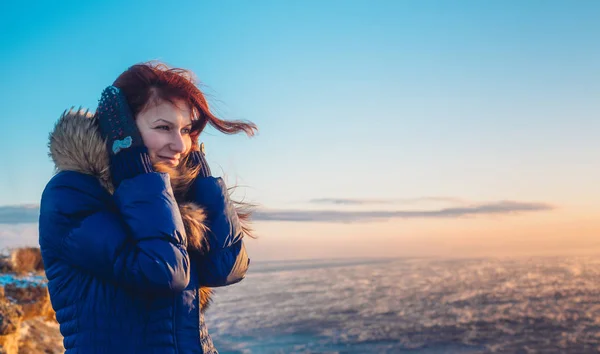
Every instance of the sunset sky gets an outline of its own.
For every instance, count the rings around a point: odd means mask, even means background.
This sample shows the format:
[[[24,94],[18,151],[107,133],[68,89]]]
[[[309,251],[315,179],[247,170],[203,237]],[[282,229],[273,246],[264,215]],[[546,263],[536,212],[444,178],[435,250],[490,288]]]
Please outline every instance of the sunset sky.
[[[600,2],[596,1],[283,1],[191,1],[174,4],[146,1],[88,3],[74,2],[3,3],[0,13],[0,100],[1,112],[0,246],[37,243],[37,208],[42,190],[54,171],[47,153],[47,136],[63,109],[81,105],[95,110],[100,92],[131,64],[155,59],[194,71],[214,110],[225,119],[250,119],[261,129],[257,137],[226,136],[209,129],[202,136],[214,175],[224,175],[229,185],[239,184],[235,196],[260,205],[254,225],[260,238],[246,242],[255,260],[342,257],[451,256],[555,254],[587,254],[600,252]]]

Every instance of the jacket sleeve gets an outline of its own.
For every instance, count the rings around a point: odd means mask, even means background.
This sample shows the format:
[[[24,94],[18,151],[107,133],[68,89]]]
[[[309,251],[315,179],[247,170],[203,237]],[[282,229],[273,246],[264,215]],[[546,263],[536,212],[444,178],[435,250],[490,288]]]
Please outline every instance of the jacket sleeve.
[[[221,178],[210,177],[200,178],[195,179],[191,192],[193,201],[205,209],[207,216],[209,251],[199,259],[199,281],[201,286],[216,287],[230,285],[241,281],[245,276],[250,262],[243,241],[243,232],[234,204],[230,201],[226,185]]]
[[[189,282],[189,257],[186,250],[186,238],[183,225],[167,174],[148,173],[123,181],[112,196],[102,191],[94,177],[78,174],[78,176],[58,175],[50,182],[43,193],[40,214],[40,245],[43,252],[101,278],[136,291],[166,292],[183,290]]]

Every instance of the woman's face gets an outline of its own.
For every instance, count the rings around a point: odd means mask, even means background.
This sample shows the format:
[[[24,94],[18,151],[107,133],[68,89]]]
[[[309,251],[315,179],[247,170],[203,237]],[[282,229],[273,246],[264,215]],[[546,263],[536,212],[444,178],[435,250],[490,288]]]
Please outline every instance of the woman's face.
[[[140,132],[145,145],[148,150],[152,163],[163,162],[173,167],[178,165],[182,157],[190,150],[192,143],[190,132],[192,125],[192,113],[188,106],[181,100],[174,100],[175,104],[160,100],[156,104],[152,104],[137,115],[136,120],[136,124]]]

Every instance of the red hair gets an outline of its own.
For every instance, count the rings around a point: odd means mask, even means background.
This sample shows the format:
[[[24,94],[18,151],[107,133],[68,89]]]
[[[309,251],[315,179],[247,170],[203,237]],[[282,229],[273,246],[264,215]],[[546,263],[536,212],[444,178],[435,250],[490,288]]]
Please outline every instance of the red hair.
[[[162,100],[173,103],[178,99],[182,100],[188,104],[196,118],[193,123],[192,135],[195,139],[203,131],[207,124],[226,134],[235,134],[243,131],[249,136],[253,136],[258,127],[252,122],[236,120],[232,121],[222,120],[216,117],[210,110],[205,96],[197,86],[194,74],[189,70],[178,68],[170,68],[165,64],[158,62],[147,62],[131,66],[114,81],[113,85],[123,92],[134,117],[144,110],[150,103]]]

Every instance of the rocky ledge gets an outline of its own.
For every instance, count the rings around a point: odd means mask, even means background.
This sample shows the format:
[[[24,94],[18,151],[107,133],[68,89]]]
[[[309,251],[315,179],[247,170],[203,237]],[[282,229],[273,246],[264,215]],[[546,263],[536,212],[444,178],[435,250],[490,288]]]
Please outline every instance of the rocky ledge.
[[[19,248],[0,256],[0,354],[7,354],[60,353],[64,352],[61,335],[51,306],[45,278],[43,271],[43,264],[39,248]]]

